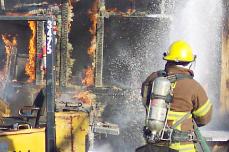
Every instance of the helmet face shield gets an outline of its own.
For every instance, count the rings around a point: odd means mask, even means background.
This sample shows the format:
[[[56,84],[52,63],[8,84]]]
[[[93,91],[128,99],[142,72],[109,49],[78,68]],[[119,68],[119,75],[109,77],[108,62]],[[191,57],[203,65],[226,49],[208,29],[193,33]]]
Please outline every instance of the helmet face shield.
[[[194,61],[196,57],[193,53],[193,51],[190,45],[186,42],[182,40],[178,40],[180,41],[175,41],[175,42],[170,45],[172,46],[170,46],[168,51],[163,54],[164,56],[164,58],[163,59],[168,61],[181,62],[190,62]]]

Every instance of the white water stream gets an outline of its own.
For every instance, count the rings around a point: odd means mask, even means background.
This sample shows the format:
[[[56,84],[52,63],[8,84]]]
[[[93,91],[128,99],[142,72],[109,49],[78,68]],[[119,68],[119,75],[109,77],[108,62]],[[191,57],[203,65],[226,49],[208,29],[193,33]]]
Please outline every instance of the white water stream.
[[[192,70],[194,70],[195,75],[195,79],[201,83],[205,89],[210,99],[214,105],[213,121],[207,126],[213,128],[216,122],[214,118],[217,118],[217,111],[219,103],[220,72],[220,64],[221,46],[221,42],[223,14],[223,4],[222,0],[186,0],[180,1],[180,0],[176,2],[175,9],[175,13],[172,21],[170,35],[170,41],[172,42],[176,40],[182,39],[188,42],[192,47],[197,57],[196,63],[193,65]]]

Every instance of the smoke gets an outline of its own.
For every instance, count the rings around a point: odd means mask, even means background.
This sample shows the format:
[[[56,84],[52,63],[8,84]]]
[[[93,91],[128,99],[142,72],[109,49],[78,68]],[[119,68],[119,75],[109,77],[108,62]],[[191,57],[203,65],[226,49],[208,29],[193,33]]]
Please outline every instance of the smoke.
[[[221,39],[220,38],[221,34],[222,20],[222,4],[221,0],[188,0],[180,2],[177,2],[174,19],[172,23],[171,30],[170,38],[171,42],[179,39],[183,39],[190,43],[194,50],[194,52],[197,56],[197,66],[195,70],[197,74],[196,73],[196,78],[202,82],[205,78],[203,76],[202,71],[206,71],[209,63],[209,59],[213,59],[215,63],[215,59],[220,55],[220,49],[219,47]]]
[[[197,56],[196,68],[194,69],[195,77],[204,87],[207,91],[210,99],[214,102],[214,107],[217,103],[219,98],[219,88],[220,56],[221,34],[220,30],[222,27],[222,2],[219,0],[177,0],[175,4],[171,1],[165,4],[174,6],[175,12],[171,24],[168,18],[129,19],[111,18],[105,23],[105,29],[110,32],[105,32],[104,65],[104,85],[112,85],[124,88],[123,97],[114,96],[104,98],[108,105],[104,112],[104,118],[109,121],[118,124],[120,128],[120,135],[116,137],[109,137],[105,140],[110,143],[113,149],[118,152],[128,152],[133,151],[137,147],[144,144],[144,140],[142,136],[142,128],[144,124],[145,113],[144,108],[141,102],[140,90],[141,84],[151,72],[163,69],[165,63],[162,59],[162,55],[169,45],[169,41],[171,42],[179,39],[183,39],[189,42],[194,48],[194,52]],[[214,124],[207,126],[214,126]]]
[[[196,65],[193,69],[195,73],[195,79],[201,83],[205,89],[211,101],[213,101],[214,107],[214,114],[212,123],[207,127],[214,127],[217,123],[214,119],[218,119],[216,114],[219,103],[219,97],[220,75],[220,64],[221,38],[223,12],[222,8],[222,0],[186,0],[180,1],[180,0],[176,2],[175,9],[175,14],[172,22],[170,36],[170,41],[172,42],[177,40],[182,39],[188,42],[192,47],[197,57]]]
[[[169,18],[110,18],[105,25],[105,29],[112,32],[105,32],[104,67],[104,85],[119,87],[122,92],[122,96],[110,96],[100,100],[102,101],[106,100],[107,105],[103,114],[103,117],[108,121],[119,125],[121,135],[109,137],[105,140],[112,144],[111,145],[116,152],[129,152],[133,151],[138,147],[144,144],[143,131],[145,116],[145,110],[143,105],[142,105],[140,92],[141,85],[148,75],[154,71],[161,69],[163,69],[164,63],[162,59],[162,55],[166,48],[168,41],[168,32]]]
[[[106,144],[103,144],[94,148],[95,149],[91,152],[115,152],[115,150],[113,150],[112,146],[108,143],[104,143]]]

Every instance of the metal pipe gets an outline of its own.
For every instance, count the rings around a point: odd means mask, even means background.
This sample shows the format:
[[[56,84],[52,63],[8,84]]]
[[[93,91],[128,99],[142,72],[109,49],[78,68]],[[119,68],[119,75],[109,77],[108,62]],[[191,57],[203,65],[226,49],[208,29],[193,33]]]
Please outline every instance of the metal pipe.
[[[53,30],[53,19],[49,19],[51,20],[47,20],[47,25],[46,42],[47,54],[46,61],[47,65],[46,82],[46,100],[47,118],[46,137],[46,151],[48,152],[52,152],[56,151],[56,140],[55,120],[55,44]]]
[[[44,21],[49,20],[52,18],[45,16],[4,16],[0,15],[0,20],[3,21],[23,21],[21,20],[26,21]]]
[[[69,31],[68,22],[68,8],[69,6],[67,1],[62,4],[61,19],[61,28],[60,49],[60,78],[59,82],[60,86],[65,87],[67,84],[67,55],[68,45],[67,47],[68,41],[68,29]]]
[[[104,35],[104,18],[105,6],[105,2],[104,0],[100,0],[99,5],[100,14],[98,18],[97,26],[97,30],[96,41],[97,42],[96,49],[96,57],[95,61],[96,63],[95,80],[95,86],[98,87],[102,87],[103,85],[102,79],[103,75],[103,51]]]
[[[38,21],[37,24],[37,46],[36,44],[37,48],[36,46],[37,50],[36,48],[37,51],[36,64],[35,68],[36,66],[36,84],[38,85],[42,83],[42,77],[43,73],[42,75],[41,65],[42,59],[37,57],[40,55],[43,55],[42,49],[43,41],[43,34],[44,28],[43,21]]]

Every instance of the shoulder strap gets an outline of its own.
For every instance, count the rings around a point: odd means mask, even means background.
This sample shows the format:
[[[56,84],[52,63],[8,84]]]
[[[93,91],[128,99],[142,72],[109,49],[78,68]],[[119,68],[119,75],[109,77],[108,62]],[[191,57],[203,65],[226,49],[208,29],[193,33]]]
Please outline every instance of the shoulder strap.
[[[187,74],[178,74],[168,75],[165,70],[159,70],[161,71],[157,71],[158,77],[167,77],[170,82],[172,83],[178,80],[183,79],[193,79],[193,75]]]
[[[193,76],[188,74],[176,74],[172,75],[168,75],[167,77],[170,82],[173,83],[178,80],[185,79],[193,79]]]
[[[193,79],[193,76],[188,74],[176,74],[176,76],[177,80],[182,79],[188,78],[189,79]]]
[[[166,77],[167,75],[167,74],[165,70],[159,70],[161,71],[157,71],[158,78],[159,77]]]

